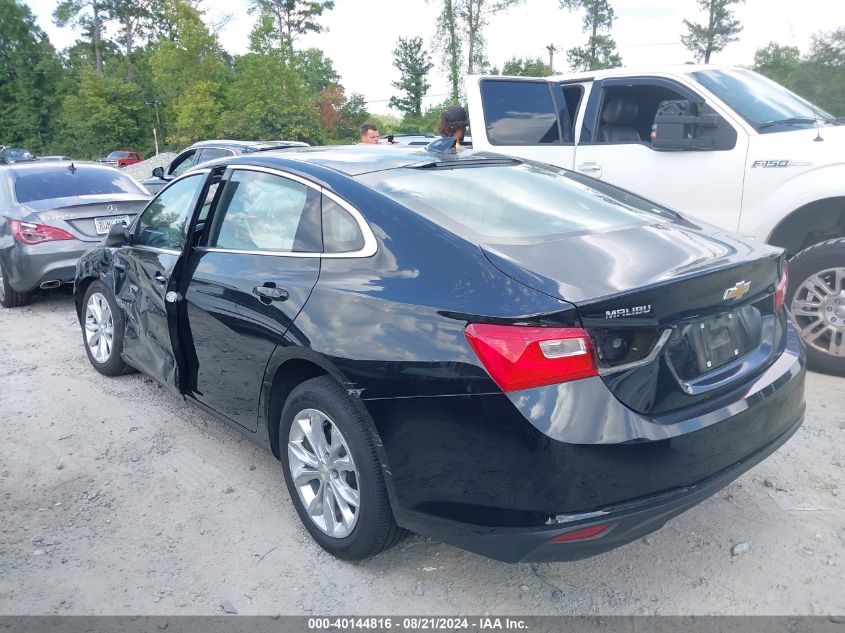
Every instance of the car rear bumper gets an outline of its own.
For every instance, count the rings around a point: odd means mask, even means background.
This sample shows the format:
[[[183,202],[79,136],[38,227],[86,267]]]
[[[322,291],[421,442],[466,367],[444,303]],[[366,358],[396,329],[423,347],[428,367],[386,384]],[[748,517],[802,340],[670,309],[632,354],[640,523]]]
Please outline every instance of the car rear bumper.
[[[34,245],[25,245],[16,242],[11,248],[0,250],[0,257],[8,276],[9,283],[16,292],[26,293],[38,290],[43,283],[57,281],[61,283],[73,282],[76,270],[76,263],[83,252],[92,246],[95,242],[85,242],[78,240],[62,240]]]
[[[608,550],[641,537],[711,495],[776,450],[799,428],[804,414],[805,353],[799,336],[790,320],[784,350],[770,366],[723,397],[693,408],[684,417],[644,418],[624,407],[605,387],[602,392],[587,380],[508,394],[397,399],[364,401],[375,423],[389,462],[385,468],[397,520],[405,528],[505,562],[578,559]],[[556,535],[605,523],[609,528],[592,539],[550,543]]]

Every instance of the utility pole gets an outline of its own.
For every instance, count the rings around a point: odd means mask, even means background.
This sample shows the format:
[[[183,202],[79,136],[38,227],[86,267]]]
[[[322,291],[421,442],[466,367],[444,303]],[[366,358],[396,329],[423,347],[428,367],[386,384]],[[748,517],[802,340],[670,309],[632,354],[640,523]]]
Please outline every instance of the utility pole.
[[[553,61],[554,53],[558,50],[553,43],[546,46],[549,53],[549,67],[553,73],[554,72]]]

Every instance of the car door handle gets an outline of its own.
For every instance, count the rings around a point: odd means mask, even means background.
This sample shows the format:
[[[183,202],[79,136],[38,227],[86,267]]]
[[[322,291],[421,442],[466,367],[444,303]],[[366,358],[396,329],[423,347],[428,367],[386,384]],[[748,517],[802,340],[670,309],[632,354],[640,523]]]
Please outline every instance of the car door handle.
[[[264,302],[275,301],[284,301],[288,299],[289,295],[287,291],[282,288],[278,288],[274,286],[263,285],[253,288],[253,293],[257,296]]]
[[[589,161],[587,162],[583,162],[578,165],[578,171],[600,171],[602,166],[601,167],[601,163],[593,161]]]
[[[159,283],[162,284],[166,284],[167,280],[167,279],[164,274],[158,271],[154,274],[154,280]]]

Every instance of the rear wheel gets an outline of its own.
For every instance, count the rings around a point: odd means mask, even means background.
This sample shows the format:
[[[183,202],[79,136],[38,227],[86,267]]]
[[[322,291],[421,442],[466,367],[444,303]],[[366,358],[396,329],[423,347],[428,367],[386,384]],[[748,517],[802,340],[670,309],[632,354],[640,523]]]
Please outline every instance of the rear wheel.
[[[22,307],[30,303],[32,298],[32,293],[20,293],[15,291],[9,283],[4,267],[0,263],[0,305],[6,308]]]
[[[134,371],[121,358],[124,328],[124,314],[117,304],[111,292],[103,282],[95,281],[88,287],[83,300],[82,328],[83,340],[89,360],[97,371],[106,376],[117,376]]]
[[[786,301],[799,327],[803,338],[807,345],[808,363],[810,368],[821,372],[845,375],[845,237],[814,245],[797,254],[789,263],[790,281]]]
[[[379,459],[365,421],[346,391],[327,375],[305,381],[291,392],[281,417],[279,437],[284,474],[289,493],[302,523],[317,543],[334,556],[346,560],[363,560],[392,546],[401,538],[402,530],[394,523]]]

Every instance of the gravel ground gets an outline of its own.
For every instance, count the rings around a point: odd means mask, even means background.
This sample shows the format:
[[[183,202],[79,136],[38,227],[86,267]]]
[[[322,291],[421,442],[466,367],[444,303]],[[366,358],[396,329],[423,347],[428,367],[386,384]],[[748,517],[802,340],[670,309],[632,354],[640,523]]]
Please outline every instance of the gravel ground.
[[[593,559],[573,563],[504,565],[414,535],[397,548],[359,565],[336,561],[316,546],[302,528],[286,493],[278,461],[244,436],[178,399],[149,379],[137,374],[115,379],[101,377],[88,364],[68,294],[54,293],[21,310],[0,310],[0,614],[214,614],[225,608],[244,614],[377,613],[560,614],[845,614],[845,389],[841,378],[812,374],[807,383],[808,410],[805,424],[783,448],[735,483],[649,537]]]
[[[130,165],[121,170],[140,181],[150,177],[153,169],[160,166],[165,167],[172,161],[176,154],[171,152],[163,152],[144,161]]]

